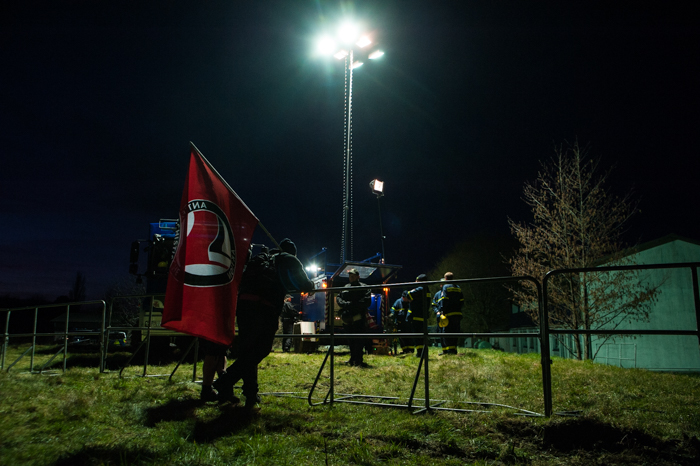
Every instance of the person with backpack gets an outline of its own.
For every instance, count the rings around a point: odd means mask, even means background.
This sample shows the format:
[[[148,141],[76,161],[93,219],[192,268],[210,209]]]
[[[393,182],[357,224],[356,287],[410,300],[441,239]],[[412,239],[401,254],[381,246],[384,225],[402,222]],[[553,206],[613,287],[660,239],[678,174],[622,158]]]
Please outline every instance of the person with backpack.
[[[314,283],[309,280],[302,264],[296,257],[296,246],[290,239],[284,239],[280,244],[280,250],[264,251],[250,259],[244,271],[239,288],[236,316],[238,327],[238,357],[217,380],[214,384],[221,402],[229,401],[235,403],[237,399],[233,392],[233,387],[239,380],[243,381],[242,393],[245,397],[245,409],[253,409],[260,400],[258,393],[258,364],[271,352],[286,293],[314,291]]]

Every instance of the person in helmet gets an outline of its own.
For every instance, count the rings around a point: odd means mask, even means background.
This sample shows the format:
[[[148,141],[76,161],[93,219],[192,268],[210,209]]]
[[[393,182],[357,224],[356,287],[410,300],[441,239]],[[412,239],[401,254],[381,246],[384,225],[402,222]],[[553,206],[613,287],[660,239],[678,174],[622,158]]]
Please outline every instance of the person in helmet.
[[[409,307],[408,290],[404,290],[401,297],[395,301],[391,309],[390,316],[392,322],[397,333],[411,333],[411,324],[406,321],[406,317]],[[402,353],[414,353],[413,343],[411,339],[399,337],[399,343],[401,347]]]
[[[444,333],[445,328],[439,325],[443,316],[442,309],[442,288],[438,288],[438,290],[433,294],[431,304],[431,308],[436,318],[436,323],[438,323],[437,330],[438,333]],[[441,345],[444,345],[442,337],[441,340]],[[440,281],[444,281],[443,277]]]
[[[464,302],[464,297],[460,287],[456,284],[448,283],[441,287],[440,294],[440,311],[448,320],[448,325],[441,330],[445,335],[442,340],[442,355],[457,354],[457,345],[458,339],[453,337],[447,337],[452,333],[458,333],[461,331],[462,309]],[[454,279],[454,274],[447,271],[444,275],[444,281],[450,281]]]
[[[431,292],[427,286],[421,285],[413,289],[408,292],[409,304],[409,310],[407,316],[407,321],[411,323],[411,329],[413,333],[422,333],[427,332],[427,320],[432,298]],[[415,353],[416,357],[422,357],[424,348],[424,338],[418,338],[414,340]],[[423,282],[429,280],[425,274],[421,274],[416,278],[416,282]]]
[[[352,267],[348,272],[349,283],[345,285],[345,289],[337,296],[336,300],[340,308],[340,315],[345,327],[347,333],[367,333],[367,318],[368,308],[371,303],[371,290],[368,288],[356,288],[367,286],[360,281],[359,271]],[[369,367],[363,360],[363,350],[366,344],[365,339],[354,338],[350,338],[349,341],[351,357],[347,364],[351,366],[362,367]]]

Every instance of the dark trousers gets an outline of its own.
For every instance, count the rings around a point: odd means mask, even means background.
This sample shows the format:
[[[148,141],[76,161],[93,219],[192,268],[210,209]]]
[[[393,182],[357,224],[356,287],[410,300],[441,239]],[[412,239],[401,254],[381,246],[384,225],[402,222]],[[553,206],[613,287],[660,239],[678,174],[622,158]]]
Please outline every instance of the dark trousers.
[[[350,363],[359,364],[363,362],[363,350],[366,344],[366,339],[362,338],[349,338],[350,356]],[[346,333],[367,333],[367,326],[366,319],[362,318],[349,324],[345,324]]]
[[[412,325],[411,332],[414,333],[424,333],[424,325],[425,323],[422,318],[419,320],[415,317],[411,322],[411,327]],[[414,339],[413,340],[413,344],[416,352],[416,356],[421,356],[423,351],[424,343],[424,337],[419,337]]]
[[[243,383],[243,395],[248,399],[255,398],[258,392],[258,365],[271,351],[278,325],[279,310],[254,301],[239,300],[237,307],[237,319],[239,332],[237,336],[239,353],[235,362],[229,366],[225,374],[221,377],[226,385],[232,386],[242,379]]]
[[[292,319],[282,319],[283,333],[285,334],[293,334],[295,321]],[[290,351],[293,345],[293,340],[291,337],[283,338],[283,351]]]
[[[448,326],[443,328],[442,330],[445,335],[442,339],[442,345],[443,351],[451,351],[456,352],[458,342],[458,338],[451,337],[447,336],[452,333],[459,333],[461,330],[461,324],[462,316],[456,315],[448,316],[449,322]]]
[[[414,345],[412,339],[404,337],[399,337],[399,342],[403,351],[414,351]],[[404,320],[399,322],[398,327],[398,331],[401,333],[412,333],[412,324]]]

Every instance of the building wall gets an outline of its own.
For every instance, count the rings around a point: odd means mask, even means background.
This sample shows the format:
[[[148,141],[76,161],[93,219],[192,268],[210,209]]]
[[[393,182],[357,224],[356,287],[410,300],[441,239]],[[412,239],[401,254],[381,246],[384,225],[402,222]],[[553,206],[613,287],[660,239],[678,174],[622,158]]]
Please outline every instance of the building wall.
[[[595,358],[597,362],[627,367],[633,367],[667,371],[700,371],[700,351],[697,336],[638,335],[626,337],[616,337],[603,344],[601,339],[592,338],[595,352],[602,345]],[[651,310],[648,322],[621,322],[617,328],[629,330],[635,329],[646,330],[658,329],[671,330],[697,330],[697,325],[691,271],[689,267],[680,269],[654,270],[643,271],[641,277],[644,284],[662,283],[659,298]],[[640,252],[630,257],[635,264],[655,264],[685,262],[700,262],[700,246],[681,240],[675,240]]]
[[[591,338],[596,362],[628,368],[643,368],[662,371],[700,371],[700,346],[697,336],[655,335],[637,335],[625,337],[615,337],[605,341],[595,336]],[[650,330],[654,329],[671,330],[696,330],[698,326],[696,315],[692,277],[690,268],[642,271],[641,277],[644,284],[662,283],[660,297],[651,309],[648,322],[621,322],[617,328],[627,330]],[[634,263],[642,265],[671,263],[700,262],[700,245],[677,239],[639,252],[630,257]],[[505,351],[520,353],[540,352],[540,344],[536,338],[513,338],[492,339]],[[575,358],[575,354],[569,351],[567,347],[574,348],[574,335],[558,335],[559,342],[555,336],[550,336],[551,355],[566,358]],[[511,329],[512,333],[537,332],[538,328],[523,327]],[[513,313],[524,312],[514,306]]]
[[[511,329],[511,333],[514,333],[513,337],[507,337],[493,338],[489,339],[490,342],[506,352],[510,352],[522,354],[527,353],[540,353],[541,349],[539,338],[535,337],[521,337],[515,336],[519,333],[539,332],[539,328],[525,328]],[[575,354],[569,350],[575,348],[574,339],[577,337],[573,335],[550,335],[550,355],[555,357],[570,358],[575,358]]]

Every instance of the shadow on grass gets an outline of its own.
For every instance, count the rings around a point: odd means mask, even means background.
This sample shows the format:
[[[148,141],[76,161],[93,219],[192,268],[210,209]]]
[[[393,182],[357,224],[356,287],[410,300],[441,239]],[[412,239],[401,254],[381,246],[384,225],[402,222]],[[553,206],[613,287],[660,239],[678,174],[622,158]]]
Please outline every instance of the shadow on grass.
[[[266,432],[286,432],[290,435],[297,435],[310,429],[310,419],[307,414],[295,412],[283,412],[264,407],[262,412],[257,408],[253,410],[246,409],[241,405],[232,405],[227,403],[219,406],[220,411],[219,415],[212,419],[202,420],[198,419],[194,425],[189,440],[198,443],[210,443],[219,438],[234,434],[246,428],[255,420],[264,424]],[[197,400],[191,400],[197,407],[203,404]],[[188,402],[183,402],[182,409],[186,407]]]
[[[156,461],[152,452],[146,449],[124,449],[121,445],[113,448],[95,447],[88,447],[76,452],[63,456],[56,461],[52,466],[91,466],[101,464],[112,464],[116,465],[133,464],[152,464]]]
[[[220,407],[221,412],[216,418],[204,421],[198,420],[195,424],[188,440],[199,443],[209,443],[219,438],[228,436],[244,429],[251,424],[253,420],[259,417],[259,411],[255,410],[249,410],[240,405],[233,405],[227,404]]]
[[[172,400],[162,405],[146,409],[146,419],[144,424],[148,427],[154,427],[161,422],[196,420],[191,434],[187,439],[199,443],[210,442],[218,438],[227,436],[237,432],[248,426],[259,414],[257,410],[248,410],[240,405],[232,405],[228,403],[219,406],[220,414],[215,418],[204,421],[197,418],[197,410],[205,406],[205,402],[197,398]]]
[[[204,406],[204,402],[196,398],[186,398],[184,399],[172,400],[165,404],[146,409],[146,416],[145,425],[148,427],[155,427],[159,422],[178,421],[182,421],[196,418],[196,409]]]
[[[616,455],[619,459],[644,458],[652,457],[675,464],[697,464],[696,459],[700,454],[700,439],[692,437],[664,440],[645,433],[637,429],[623,429],[591,418],[575,418],[562,421],[554,420],[540,427],[521,420],[508,420],[498,423],[498,429],[509,436],[534,441],[540,440],[543,449],[555,450],[564,453],[574,453],[578,456],[596,455],[602,452]]]

